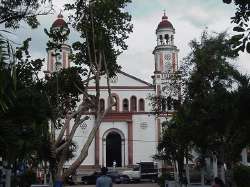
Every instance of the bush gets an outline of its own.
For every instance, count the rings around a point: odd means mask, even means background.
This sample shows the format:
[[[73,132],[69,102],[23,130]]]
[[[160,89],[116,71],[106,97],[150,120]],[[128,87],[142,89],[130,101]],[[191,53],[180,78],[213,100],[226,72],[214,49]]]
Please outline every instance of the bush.
[[[24,174],[20,176],[20,182],[19,186],[22,187],[30,187],[31,184],[35,184],[37,182],[36,179],[36,174],[31,170],[27,170]]]
[[[174,180],[173,174],[172,176],[171,173],[164,173],[159,177],[158,181],[158,185],[159,183],[160,187],[164,187],[165,185],[165,180]]]
[[[233,177],[235,182],[238,187],[249,187],[250,185],[250,167],[242,165],[240,165],[233,168]]]

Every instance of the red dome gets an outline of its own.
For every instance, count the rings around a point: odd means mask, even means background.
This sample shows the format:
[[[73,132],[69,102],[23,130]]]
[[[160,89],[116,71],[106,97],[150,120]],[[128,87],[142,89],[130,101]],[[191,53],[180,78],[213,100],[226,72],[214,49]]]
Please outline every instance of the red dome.
[[[64,21],[63,16],[61,13],[57,16],[57,18],[52,25],[52,27],[66,27],[67,29],[68,26],[66,22]]]
[[[158,25],[157,30],[160,29],[169,28],[174,29],[173,24],[172,26],[171,22],[168,21],[168,17],[164,14],[163,18],[162,16],[162,20]]]

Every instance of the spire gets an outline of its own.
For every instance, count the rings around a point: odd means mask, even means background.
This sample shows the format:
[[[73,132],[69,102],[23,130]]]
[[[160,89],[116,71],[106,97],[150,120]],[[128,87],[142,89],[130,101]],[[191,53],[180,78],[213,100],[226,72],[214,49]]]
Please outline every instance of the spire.
[[[62,19],[63,19],[62,10],[63,9],[61,9],[57,17],[57,18]]]
[[[164,8],[163,12],[162,21],[164,21],[168,19],[168,17],[166,15],[166,10]]]

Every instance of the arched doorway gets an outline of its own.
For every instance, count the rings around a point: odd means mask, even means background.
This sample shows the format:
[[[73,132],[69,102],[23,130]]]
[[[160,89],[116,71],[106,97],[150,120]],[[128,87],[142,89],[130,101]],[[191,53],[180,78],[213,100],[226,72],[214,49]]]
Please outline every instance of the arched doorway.
[[[116,161],[116,165],[117,167],[121,167],[122,165],[122,142],[121,135],[118,133],[114,131],[110,131],[112,132],[109,132],[106,138],[106,166],[108,167],[112,167],[113,165],[113,161]]]

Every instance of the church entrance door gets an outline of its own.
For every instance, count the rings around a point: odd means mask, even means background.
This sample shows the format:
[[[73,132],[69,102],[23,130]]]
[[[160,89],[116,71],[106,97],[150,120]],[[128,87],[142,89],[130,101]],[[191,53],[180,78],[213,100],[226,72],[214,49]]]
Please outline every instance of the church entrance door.
[[[116,167],[121,167],[122,161],[122,143],[120,134],[119,134],[116,132],[111,132],[107,135],[106,140],[106,165],[107,167],[111,167],[113,166],[113,162],[116,161]]]

